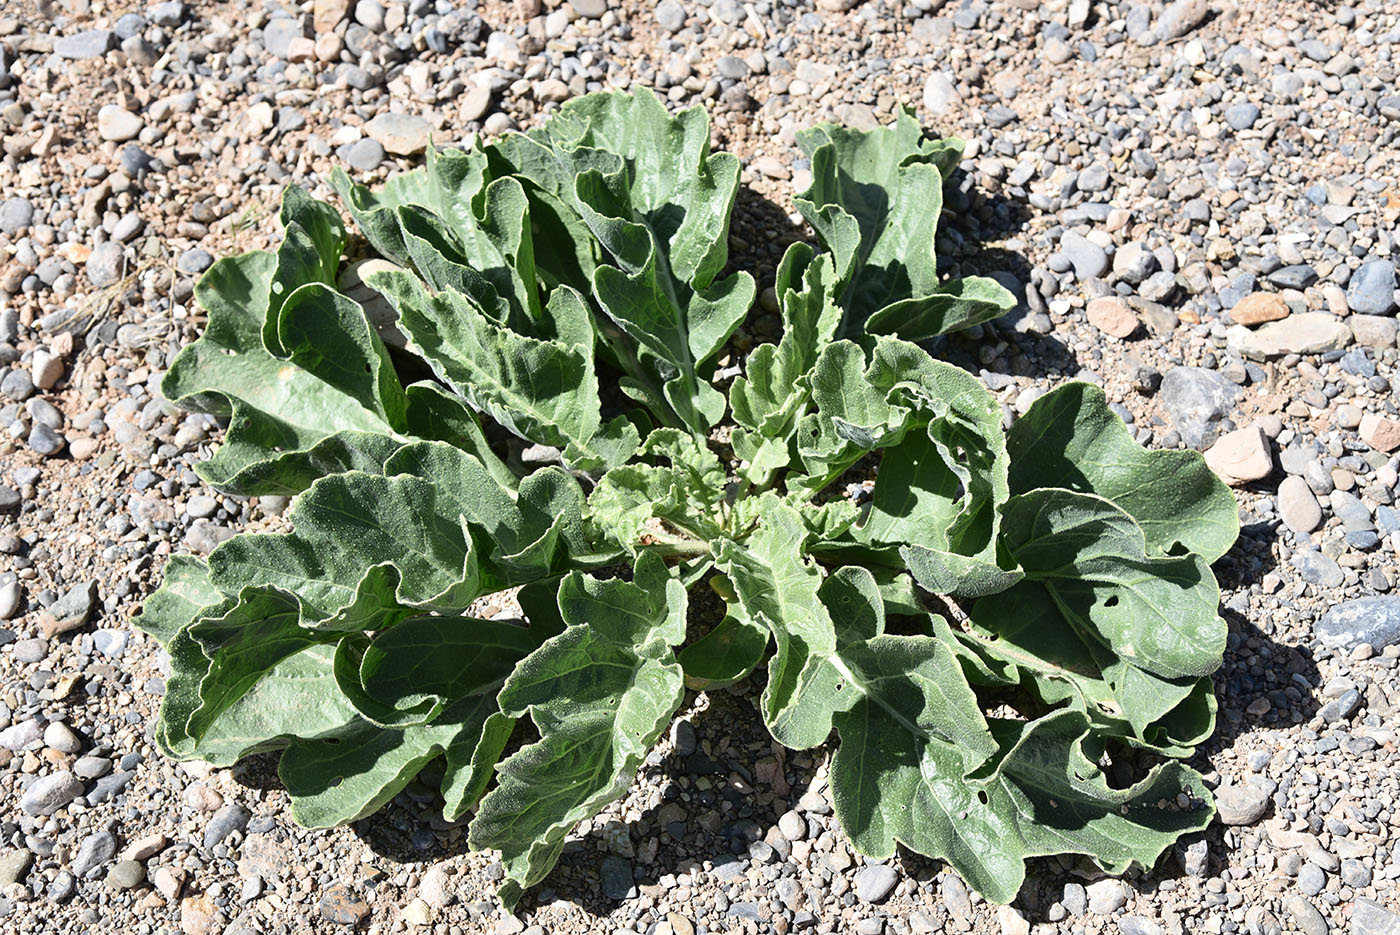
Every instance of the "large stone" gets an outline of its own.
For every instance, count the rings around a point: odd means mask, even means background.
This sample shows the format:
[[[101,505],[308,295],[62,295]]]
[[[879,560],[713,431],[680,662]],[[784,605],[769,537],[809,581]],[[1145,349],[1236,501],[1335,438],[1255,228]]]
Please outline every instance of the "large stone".
[[[431,142],[432,129],[426,120],[417,116],[390,112],[380,114],[365,125],[365,131],[368,136],[381,144],[387,152],[400,155],[412,155],[422,152]]]
[[[39,779],[30,785],[20,800],[20,809],[27,815],[38,817],[51,815],[83,793],[83,784],[70,772],[62,770]]]
[[[1239,324],[1226,331],[1227,348],[1232,352],[1252,359],[1263,360],[1279,357],[1292,353],[1303,354],[1319,354],[1347,347],[1351,339],[1351,330],[1343,320],[1327,313],[1307,312],[1268,323],[1254,331]]]
[[[1394,297],[1396,286],[1396,274],[1394,264],[1388,259],[1373,259],[1361,265],[1349,280],[1346,296],[1348,308],[1359,314],[1387,315],[1395,308]]]
[[[1362,441],[1378,451],[1387,452],[1400,448],[1400,423],[1393,419],[1374,413],[1365,413],[1360,420],[1359,433]]]
[[[305,26],[300,17],[279,17],[269,21],[263,28],[263,43],[268,53],[283,59],[288,58],[294,47],[295,40],[307,38]]]
[[[1163,11],[1155,30],[1159,38],[1166,40],[1174,40],[1187,34],[1199,26],[1210,12],[1207,0],[1176,0]]]
[[[867,903],[877,903],[883,901],[890,893],[898,882],[898,876],[894,869],[886,864],[871,864],[863,868],[857,875],[854,889],[858,898]]]
[[[1097,881],[1086,886],[1088,908],[1091,913],[1102,915],[1116,914],[1126,903],[1128,898],[1128,889],[1122,881],[1110,878]]]
[[[1230,318],[1238,325],[1253,326],[1286,318],[1289,314],[1289,308],[1281,296],[1276,293],[1259,292],[1248,295],[1238,302],[1230,311]]]
[[[1217,423],[1231,412],[1240,392],[1239,387],[1217,371],[1196,367],[1180,366],[1168,371],[1162,379],[1159,398],[1173,427],[1188,447],[1202,449],[1211,444],[1217,436]]]
[[[1380,348],[1391,348],[1395,346],[1397,334],[1400,330],[1400,323],[1395,318],[1375,315],[1354,314],[1347,319],[1356,343],[1367,347]]]
[[[117,39],[113,31],[102,29],[84,31],[70,36],[60,37],[54,40],[53,51],[60,58],[75,60],[98,58],[117,47]]]
[[[1229,486],[1240,486],[1268,476],[1273,471],[1273,461],[1267,436],[1257,424],[1224,434],[1205,453],[1206,464]]]
[[[1395,935],[1400,932],[1400,914],[1385,908],[1372,899],[1357,898],[1352,907],[1351,935]]]
[[[133,139],[140,134],[145,124],[139,116],[116,105],[108,104],[99,109],[97,117],[97,128],[99,136],[104,140],[116,142],[123,142]]]
[[[1389,645],[1400,643],[1400,596],[1376,596],[1360,598],[1332,607],[1315,625],[1314,633],[1320,643],[1348,651],[1363,643],[1369,644],[1378,651]]]

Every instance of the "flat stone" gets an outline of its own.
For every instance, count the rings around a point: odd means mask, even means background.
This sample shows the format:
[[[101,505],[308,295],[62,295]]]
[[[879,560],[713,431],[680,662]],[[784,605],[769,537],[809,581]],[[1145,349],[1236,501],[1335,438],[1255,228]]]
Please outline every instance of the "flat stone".
[[[1318,278],[1316,271],[1308,264],[1292,264],[1275,270],[1266,276],[1267,281],[1279,288],[1303,290],[1315,283]]]
[[[113,241],[107,241],[94,247],[84,267],[88,280],[99,289],[115,282],[121,277],[123,261],[123,249],[121,244]]]
[[[1387,452],[1400,448],[1400,422],[1374,413],[1364,413],[1360,421],[1359,434],[1362,441],[1378,451]]]
[[[278,17],[267,22],[263,29],[263,43],[269,53],[283,59],[288,59],[294,48],[295,40],[307,38],[304,24],[300,17]]]
[[[1163,929],[1158,923],[1141,916],[1130,915],[1122,917],[1118,923],[1120,935],[1162,935]]]
[[[97,29],[77,33],[71,36],[59,37],[54,40],[53,51],[58,57],[73,60],[81,60],[98,58],[117,47],[117,38],[113,30]]]
[[[1267,436],[1257,424],[1224,434],[1204,454],[1207,465],[1229,486],[1240,486],[1266,477],[1273,471],[1273,461]]]
[[[18,196],[13,196],[5,200],[0,206],[0,231],[11,237],[18,236],[27,230],[32,222],[34,214],[34,207],[29,199]]]
[[[380,143],[387,152],[399,155],[413,155],[421,152],[430,144],[432,129],[426,120],[416,116],[392,112],[380,114],[365,125],[365,131],[370,138]]]
[[[1336,561],[1319,551],[1307,549],[1298,551],[1293,558],[1293,562],[1306,582],[1324,588],[1333,588],[1341,586],[1345,579],[1344,574]]]
[[[1348,308],[1359,314],[1382,315],[1390,314],[1395,307],[1396,272],[1393,262],[1387,259],[1373,259],[1362,264],[1352,275],[1348,283],[1346,295]]]
[[[20,810],[31,816],[44,816],[51,815],[83,793],[83,784],[71,773],[65,770],[61,770],[38,779],[26,790],[20,800]]]
[[[868,903],[878,903],[887,898],[898,882],[898,875],[894,869],[886,864],[871,864],[866,866],[857,874],[854,887],[857,897]]]
[[[205,828],[203,843],[205,850],[211,850],[226,839],[230,835],[244,830],[251,816],[249,811],[241,805],[228,804],[218,810]]]
[[[139,135],[144,126],[141,117],[116,105],[108,104],[99,109],[97,117],[97,128],[99,136],[104,140],[116,142],[124,142],[132,139]]]
[[[1375,901],[1367,898],[1358,898],[1352,905],[1351,935],[1396,935],[1400,930],[1400,914],[1385,908]]]
[[[337,924],[353,927],[357,926],[369,915],[370,909],[368,903],[343,884],[332,884],[323,894],[318,903],[319,912],[322,918]]]
[[[491,91],[488,87],[475,86],[468,89],[459,100],[460,115],[462,120],[468,122],[481,120],[489,113],[493,105],[493,96]]]
[[[1370,645],[1378,652],[1390,645],[1400,643],[1400,596],[1375,596],[1356,599],[1332,607],[1314,626],[1314,634],[1320,643],[1348,651],[1363,643]]]
[[[1259,292],[1250,294],[1239,301],[1230,311],[1230,317],[1237,325],[1253,326],[1286,318],[1289,314],[1289,308],[1281,296],[1276,293]]]
[[[1394,318],[1376,315],[1353,314],[1347,320],[1356,343],[1367,347],[1378,348],[1395,348],[1397,335],[1400,330],[1400,323]]]
[[[1311,533],[1321,525],[1323,517],[1322,509],[1307,482],[1301,476],[1289,476],[1281,482],[1278,492],[1278,507],[1280,516],[1289,529],[1301,534]]]
[[[1262,819],[1268,808],[1270,796],[1262,789],[1250,786],[1229,784],[1218,788],[1215,792],[1217,812],[1222,824],[1229,826],[1246,826],[1255,824]]]
[[[591,19],[599,19],[607,12],[608,6],[607,0],[569,0],[570,5],[581,17]]]
[[[1240,325],[1229,328],[1226,333],[1227,348],[1232,352],[1255,360],[1264,360],[1292,354],[1320,354],[1346,347],[1351,341],[1351,330],[1343,320],[1324,312],[1307,312],[1264,324],[1255,331]]]
[[[1211,444],[1217,436],[1216,423],[1232,411],[1240,392],[1240,388],[1219,372],[1198,367],[1178,366],[1167,372],[1162,379],[1159,398],[1170,421],[1187,446],[1199,450]]]
[[[1139,323],[1136,316],[1123,300],[1115,296],[1103,296],[1090,301],[1085,309],[1089,322],[1099,330],[1117,338],[1128,338],[1137,328]]]
[[[71,587],[41,615],[40,626],[41,634],[45,639],[80,628],[86,624],[97,601],[97,581],[91,581]]]

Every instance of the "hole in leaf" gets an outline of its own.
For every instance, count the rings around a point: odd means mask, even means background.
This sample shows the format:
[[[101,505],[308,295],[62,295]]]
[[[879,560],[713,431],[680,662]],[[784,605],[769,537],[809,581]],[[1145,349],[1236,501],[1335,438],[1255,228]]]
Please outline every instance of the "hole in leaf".
[[[1112,595],[1105,600],[1104,607],[1113,607],[1118,605],[1119,601],[1119,597],[1116,595]]]
[[[977,796],[980,803],[984,805],[988,804],[989,798],[985,791],[980,790],[977,792]]]

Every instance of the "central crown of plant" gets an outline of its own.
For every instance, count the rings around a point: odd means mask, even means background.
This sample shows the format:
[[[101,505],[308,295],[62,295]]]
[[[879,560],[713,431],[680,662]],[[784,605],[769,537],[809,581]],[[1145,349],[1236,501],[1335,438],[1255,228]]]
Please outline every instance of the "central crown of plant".
[[[136,623],[169,649],[171,672],[156,739],[168,756],[225,764],[273,748],[298,822],[325,827],[372,814],[429,765],[451,822],[471,812],[470,844],[502,851],[507,906],[551,870],[571,829],[621,795],[683,701],[684,689],[732,685],[767,663],[760,711],[775,740],[799,750],[839,737],[829,770],[836,815],[857,849],[880,858],[903,846],[945,860],[989,900],[1012,900],[1030,856],[1081,852],[1112,873],[1152,863],[1171,842],[1210,821],[1212,798],[1195,771],[1166,758],[1130,786],[1110,785],[1100,763],[1124,748],[1183,758],[1214,729],[1212,683],[1226,640],[1210,565],[1238,532],[1233,498],[1194,452],[1146,452],[1093,388],[1072,382],[1044,396],[1006,433],[1001,407],[973,377],[910,343],[1002,315],[1014,299],[990,279],[941,279],[933,247],[945,179],[962,152],[959,141],[927,141],[911,115],[870,133],[823,125],[797,137],[811,161],[812,185],[796,201],[825,250],[793,244],[775,275],[783,338],[755,349],[725,393],[714,381],[715,360],[754,302],[754,278],[725,268],[739,160],[709,149],[707,116],[698,108],[673,116],[648,92],[595,94],[567,103],[542,129],[443,153],[373,193],[336,174],[341,198],[379,260],[353,299],[336,287],[348,237],[337,211],[294,186],[285,190],[280,247],[219,260],[196,286],[208,328],[175,359],[162,388],[179,405],[228,417],[227,437],[199,474],[228,494],[296,494],[287,534],[239,534],[202,560],[177,555]],[[525,474],[485,422],[557,453],[557,463]],[[723,620],[687,627],[688,589],[705,586],[724,599]],[[524,620],[465,617],[478,599],[513,588]],[[847,500],[837,479],[879,461],[869,502]],[[952,624],[929,606],[963,612]]]

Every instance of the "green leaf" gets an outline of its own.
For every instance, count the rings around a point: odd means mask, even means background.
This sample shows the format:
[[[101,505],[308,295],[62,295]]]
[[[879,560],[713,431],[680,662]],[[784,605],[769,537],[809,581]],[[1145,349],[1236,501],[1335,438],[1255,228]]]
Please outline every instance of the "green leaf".
[[[144,601],[141,611],[131,621],[133,627],[152,636],[162,647],[167,647],[178,632],[194,621],[204,609],[223,602],[226,596],[211,581],[206,563],[190,555],[177,554],[171,557],[165,566],[164,577],[161,587]]]
[[[498,784],[482,801],[469,833],[472,846],[501,849],[507,880],[500,889],[501,901],[512,907],[522,891],[542,879],[558,859],[566,834],[578,821],[593,816],[625,791],[646,755],[666,727],[683,697],[683,676],[670,648],[684,640],[686,597],[684,585],[670,577],[662,561],[650,554],[638,558],[633,581],[601,580],[576,573],[563,580],[558,605],[569,627],[523,660],[498,695],[503,714],[515,718],[529,714],[541,737],[498,765]]]
[[[1240,528],[1234,496],[1205,464],[1200,454],[1193,451],[1148,451],[1136,443],[1126,425],[1108,406],[1102,389],[1077,381],[1063,386],[1039,398],[1008,433],[1007,446],[1011,453],[1010,486],[1015,494],[1041,487],[1060,487],[1101,496],[1131,514],[1143,531],[1152,554],[1174,554],[1181,550],[1196,553],[1212,563],[1231,549]]]
[[[706,542],[723,534],[718,507],[725,497],[726,471],[714,453],[695,436],[673,429],[659,429],[650,434],[637,455],[657,463],[633,463],[607,472],[588,499],[596,526],[621,547],[633,553],[654,519],[661,520],[680,533]]]
[[[300,186],[290,184],[283,192],[280,217],[286,235],[276,254],[276,261],[269,287],[269,302],[261,332],[262,343],[270,354],[284,358],[289,356],[289,348],[283,343],[279,328],[282,308],[303,285],[316,284],[333,287],[346,239],[346,233],[338,213],[328,204],[315,200]]]
[[[812,184],[796,198],[797,207],[835,258],[841,306],[849,325],[862,323],[870,334],[891,334],[915,342],[1001,316],[1015,307],[1014,295],[991,279],[942,280],[933,248],[943,204],[943,183],[962,152],[961,140],[928,141],[910,111],[904,109],[889,127],[864,132],[825,124],[797,133],[798,144],[811,161]]]

